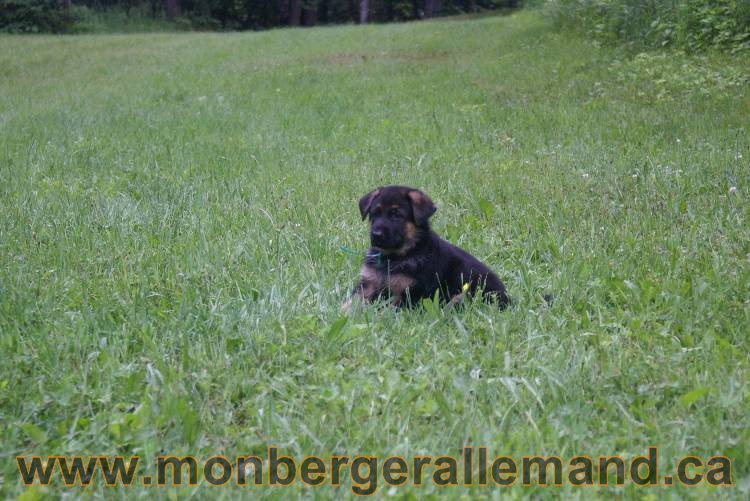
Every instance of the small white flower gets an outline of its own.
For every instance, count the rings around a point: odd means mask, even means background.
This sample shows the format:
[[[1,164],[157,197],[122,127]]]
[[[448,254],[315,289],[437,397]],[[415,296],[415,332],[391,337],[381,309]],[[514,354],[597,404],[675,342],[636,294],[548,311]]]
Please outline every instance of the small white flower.
[[[480,379],[481,377],[481,369],[479,368],[475,368],[470,371],[470,377],[473,379]]]
[[[733,186],[732,185],[729,189],[729,193],[732,194],[738,192],[737,187]]]
[[[632,177],[634,180],[638,178],[638,174],[632,174]]]
[[[589,174],[587,173],[583,173],[582,176],[584,179],[588,179],[589,178]]]
[[[678,137],[676,140],[677,143],[681,143],[681,141]]]
[[[735,155],[735,160],[739,160],[743,158],[743,155],[739,152],[738,151]]]

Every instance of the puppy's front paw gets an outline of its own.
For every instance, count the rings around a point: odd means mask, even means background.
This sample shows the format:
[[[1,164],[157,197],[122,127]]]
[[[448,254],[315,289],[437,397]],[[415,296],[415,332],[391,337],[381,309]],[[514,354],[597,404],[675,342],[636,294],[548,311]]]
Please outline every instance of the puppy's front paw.
[[[342,313],[346,313],[350,311],[352,307],[354,301],[350,298],[345,301],[342,304],[340,308],[340,312]]]
[[[443,310],[447,312],[462,305],[465,297],[465,293],[461,292],[452,296],[450,300],[446,304]]]

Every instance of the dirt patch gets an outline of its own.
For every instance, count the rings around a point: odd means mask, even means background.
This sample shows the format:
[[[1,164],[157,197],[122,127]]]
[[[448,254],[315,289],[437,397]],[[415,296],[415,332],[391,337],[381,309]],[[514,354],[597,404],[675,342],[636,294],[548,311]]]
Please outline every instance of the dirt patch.
[[[314,62],[331,65],[342,66],[350,66],[372,62],[390,62],[388,61],[417,63],[422,62],[433,62],[437,60],[447,60],[451,54],[447,51],[430,51],[426,52],[408,51],[376,51],[378,52],[357,53],[348,52],[323,55],[314,59]]]

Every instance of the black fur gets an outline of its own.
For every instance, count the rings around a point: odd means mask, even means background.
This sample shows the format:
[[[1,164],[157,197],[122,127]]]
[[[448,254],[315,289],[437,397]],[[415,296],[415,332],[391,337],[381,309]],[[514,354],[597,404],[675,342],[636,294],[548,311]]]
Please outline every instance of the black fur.
[[[467,294],[471,295],[481,288],[485,300],[497,303],[502,309],[510,303],[503,283],[487,266],[465,251],[441,238],[429,228],[429,217],[437,210],[429,197],[419,190],[403,186],[388,186],[379,188],[362,197],[358,206],[363,219],[369,217],[371,246],[364,260],[360,280],[351,294],[365,301],[380,299],[389,300],[396,306],[416,304],[422,298],[433,297],[438,290],[442,301],[457,304]]]

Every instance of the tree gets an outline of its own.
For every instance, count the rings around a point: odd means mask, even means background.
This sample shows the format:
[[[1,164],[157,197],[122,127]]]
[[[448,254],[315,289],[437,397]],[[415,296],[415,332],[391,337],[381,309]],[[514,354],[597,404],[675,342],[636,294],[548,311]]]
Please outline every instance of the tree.
[[[277,4],[278,6],[278,12],[279,20],[280,24],[288,24],[290,15],[290,7],[289,0],[278,0]]]
[[[304,26],[313,26],[317,24],[318,14],[318,9],[317,5],[311,5],[304,8],[303,13],[303,22]]]
[[[424,17],[427,18],[431,18],[435,16],[440,12],[441,8],[441,4],[440,0],[425,0]]]
[[[228,30],[263,29],[278,26],[311,26],[319,24],[354,23],[364,24],[436,17],[443,14],[511,7],[524,4],[518,0],[0,0],[0,32],[64,32],[82,28],[84,23],[78,24],[80,11],[76,7],[85,7],[93,11],[100,12],[112,9],[124,10],[125,15],[137,17],[148,12],[153,19],[165,18],[173,22],[179,20],[187,28],[214,30]],[[713,0],[724,2],[750,2],[750,0]],[[700,2],[696,0],[680,0],[687,2]],[[667,0],[649,0],[660,2]]]
[[[293,26],[299,26],[301,19],[301,0],[291,0],[291,6],[290,13],[289,24]]]
[[[166,9],[166,16],[168,20],[173,21],[178,17],[179,17],[181,13],[181,9],[180,0],[166,0],[165,11]]]

